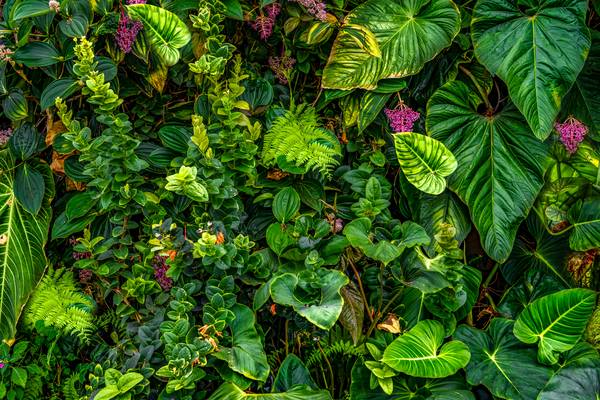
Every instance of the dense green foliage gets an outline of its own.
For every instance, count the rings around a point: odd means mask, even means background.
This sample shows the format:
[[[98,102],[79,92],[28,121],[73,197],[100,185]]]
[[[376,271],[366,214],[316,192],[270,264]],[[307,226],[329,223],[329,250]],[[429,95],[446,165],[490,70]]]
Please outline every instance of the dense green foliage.
[[[0,0],[0,399],[363,400],[403,399],[424,400],[596,400],[600,398],[600,150],[600,3],[579,0],[64,0]]]

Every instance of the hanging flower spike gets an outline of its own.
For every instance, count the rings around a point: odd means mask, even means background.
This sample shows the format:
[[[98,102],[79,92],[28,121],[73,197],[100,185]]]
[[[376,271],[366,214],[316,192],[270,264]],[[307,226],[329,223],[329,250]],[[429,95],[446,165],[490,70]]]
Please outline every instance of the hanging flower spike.
[[[281,57],[269,57],[268,63],[271,69],[275,74],[277,78],[281,84],[287,84],[288,82],[287,76],[288,76],[296,62],[294,58],[286,56]]]
[[[48,7],[52,10],[57,13],[60,11],[60,5],[59,1],[54,0],[50,0],[48,3]]]
[[[135,41],[138,33],[143,29],[143,24],[139,21],[132,21],[122,12],[120,17],[117,31],[115,35],[115,38],[119,47],[125,54],[130,52]]]
[[[326,6],[324,2],[316,0],[291,0],[300,4],[305,7],[308,13],[320,21],[325,22],[327,18]]]
[[[273,3],[266,6],[265,9],[267,11],[267,15],[273,19],[273,20],[280,14],[281,10],[281,5],[278,3]]]
[[[166,275],[169,269],[169,265],[166,264],[167,257],[163,256],[155,255],[152,265],[154,270],[154,276],[156,280],[164,291],[168,291],[172,288],[173,282],[171,278]]]
[[[400,102],[398,106],[394,109],[385,109],[384,111],[389,120],[390,126],[394,132],[411,132],[413,128],[414,123],[420,118],[420,114],[404,104],[403,102]]]
[[[262,13],[257,17],[255,21],[250,23],[251,27],[256,31],[259,32],[259,35],[262,40],[267,40],[272,34],[275,23],[276,18],[279,14],[281,9],[279,3],[274,3],[265,7],[266,15]]]
[[[583,123],[571,116],[570,115],[564,123],[555,123],[555,130],[559,133],[561,141],[564,145],[569,154],[573,154],[577,151],[579,144],[583,141],[588,129]]]
[[[128,5],[139,4],[146,4],[146,0],[128,0],[127,3]]]

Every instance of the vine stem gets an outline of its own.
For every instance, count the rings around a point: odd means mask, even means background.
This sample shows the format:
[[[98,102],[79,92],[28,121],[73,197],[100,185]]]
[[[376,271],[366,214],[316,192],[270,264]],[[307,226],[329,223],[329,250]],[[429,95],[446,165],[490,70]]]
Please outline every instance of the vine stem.
[[[460,65],[459,67],[463,73],[465,73],[471,80],[477,89],[486,105],[487,109],[491,111],[492,110],[494,110],[489,100],[487,95],[483,89],[477,81],[477,80],[471,72],[464,67],[465,66]]]
[[[370,325],[368,330],[365,336],[365,340],[368,338],[374,329],[381,316],[385,315],[385,314],[389,308],[395,301],[403,292],[402,290],[398,290],[396,294],[392,297],[381,311],[380,313],[378,310],[376,317]]]

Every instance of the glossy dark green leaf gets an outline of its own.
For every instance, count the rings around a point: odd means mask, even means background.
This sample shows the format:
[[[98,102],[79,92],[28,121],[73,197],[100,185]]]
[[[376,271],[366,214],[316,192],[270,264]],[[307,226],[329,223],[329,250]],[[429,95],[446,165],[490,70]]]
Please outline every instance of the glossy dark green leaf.
[[[71,17],[64,19],[59,22],[59,29],[68,37],[80,37],[85,36],[88,29],[88,19],[85,15],[81,14],[76,14]]]
[[[67,203],[65,211],[66,212],[66,216],[69,221],[85,216],[95,205],[97,201],[92,193],[85,191],[87,192],[78,193],[71,197]]]
[[[64,100],[68,99],[69,97],[80,89],[79,83],[75,79],[69,78],[65,78],[53,81],[44,89],[41,95],[40,100],[40,107],[44,110],[54,105],[55,103],[55,99],[59,97]]]
[[[18,121],[22,120],[27,117],[29,113],[27,100],[23,94],[20,90],[12,90],[7,96],[2,99],[2,109],[6,117],[13,121]]]
[[[42,205],[46,190],[44,177],[38,170],[26,163],[21,165],[16,169],[15,178],[13,185],[13,191],[16,198],[24,209],[33,215],[37,215]]]
[[[363,132],[375,119],[382,111],[392,94],[386,93],[367,92],[361,97],[360,103],[358,121],[358,126],[359,132]]]
[[[317,389],[317,386],[311,376],[309,371],[300,359],[295,354],[288,354],[280,366],[273,384],[272,392],[276,393],[279,392],[284,392],[291,389],[297,385],[305,385],[313,389]]]
[[[25,18],[29,18],[44,15],[54,11],[48,6],[48,1],[42,0],[27,0],[18,2],[11,10],[11,20],[16,21]]]
[[[25,124],[14,130],[14,131],[9,140],[9,148],[11,152],[17,159],[26,160],[38,151],[42,145],[43,139],[35,127],[29,124]]]
[[[171,125],[166,125],[160,128],[158,135],[162,142],[164,146],[170,149],[182,154],[186,154],[188,149],[188,142],[192,135],[192,132],[190,128],[180,125],[169,124]]]
[[[586,251],[591,249],[600,247],[600,198],[588,198],[590,199],[580,200],[570,208],[568,215],[568,219],[573,227],[569,240],[570,246],[573,250],[580,251]]]
[[[52,227],[51,236],[52,240],[66,238],[74,234],[82,231],[92,223],[97,215],[90,215],[80,218],[69,220],[68,219],[65,211],[57,216]]]
[[[214,392],[208,400],[331,400],[331,396],[327,390],[314,390],[304,385],[299,385],[286,392],[280,393],[259,394],[255,393],[247,393],[232,383],[224,383]]]
[[[57,63],[62,59],[57,49],[51,44],[44,42],[31,42],[16,50],[14,57],[16,62],[23,64],[28,67],[44,67],[53,65]]]
[[[587,2],[575,0],[555,1],[537,1],[526,0],[518,3],[505,0],[479,0],[474,8],[471,26],[471,33],[477,58],[491,73],[500,77],[508,87],[511,99],[517,107],[525,116],[529,125],[536,136],[543,140],[551,133],[555,119],[559,112],[562,98],[567,93],[582,68],[590,46],[590,34],[586,24]]]
[[[300,208],[300,197],[294,188],[290,187],[286,187],[278,192],[274,197],[272,206],[273,212],[277,220],[283,224],[289,222],[298,212]]]
[[[488,116],[478,114],[478,108],[484,101],[464,83],[455,81],[442,86],[429,101],[427,115],[427,131],[435,138],[443,142],[454,155],[458,163],[458,169],[448,179],[449,186],[468,205],[473,222],[481,237],[481,244],[488,255],[500,263],[506,260],[511,252],[518,227],[528,214],[543,184],[543,176],[547,163],[548,148],[533,136],[523,117],[508,103],[499,114]]]

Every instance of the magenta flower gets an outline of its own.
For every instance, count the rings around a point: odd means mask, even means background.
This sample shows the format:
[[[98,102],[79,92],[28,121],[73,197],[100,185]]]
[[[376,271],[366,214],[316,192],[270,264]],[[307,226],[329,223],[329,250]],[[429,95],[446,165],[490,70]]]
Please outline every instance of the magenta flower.
[[[115,35],[115,38],[119,47],[125,54],[130,52],[135,41],[138,33],[143,29],[143,24],[139,21],[134,21],[130,20],[128,16],[123,13],[121,13],[117,31]]]
[[[580,143],[584,140],[584,138],[587,133],[588,129],[585,125],[578,120],[571,116],[563,123],[555,123],[555,130],[559,133],[561,142],[563,143],[567,151],[571,154],[576,152]]]
[[[413,128],[414,123],[420,118],[420,114],[412,109],[401,102],[395,109],[385,109],[384,111],[389,120],[390,126],[394,132],[411,132]]]
[[[159,284],[163,290],[167,291],[172,288],[173,282],[171,278],[166,275],[170,267],[166,262],[167,257],[163,256],[156,255],[153,260],[152,267],[153,265],[155,279]]]
[[[4,146],[9,140],[13,133],[13,130],[10,128],[8,128],[4,130],[0,130],[0,146]]]
[[[4,368],[5,366],[5,364],[4,363],[0,363],[0,369]]]
[[[257,17],[255,21],[250,23],[253,29],[257,31],[261,39],[264,40],[268,39],[272,34],[275,23],[276,18],[279,14],[281,10],[280,4],[276,3],[265,6],[266,16],[262,13]]]
[[[305,7],[308,13],[317,19],[321,21],[325,22],[327,17],[326,9],[326,5],[323,1],[313,0],[291,0],[300,4]]]
[[[268,62],[271,69],[275,74],[277,78],[281,84],[288,84],[288,77],[292,69],[296,62],[294,58],[286,56],[281,57],[269,57]]]
[[[127,3],[128,5],[139,4],[146,4],[146,0],[128,0]]]

